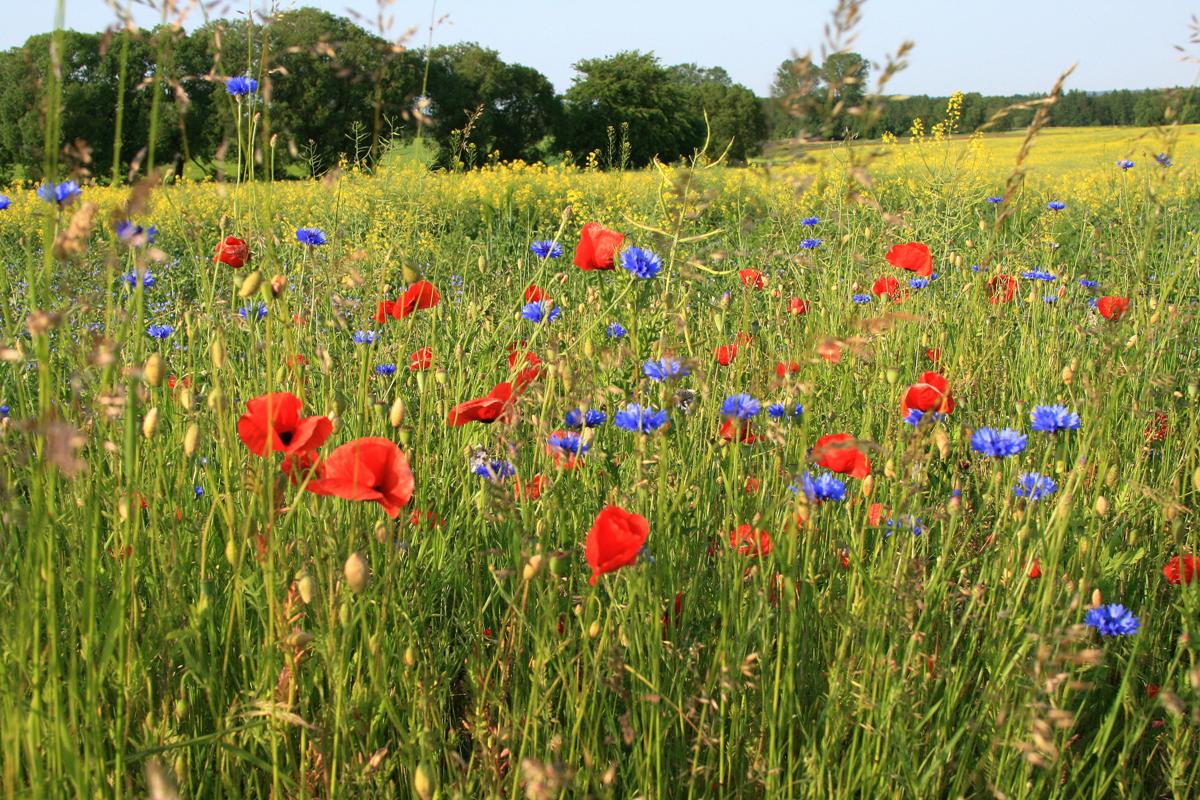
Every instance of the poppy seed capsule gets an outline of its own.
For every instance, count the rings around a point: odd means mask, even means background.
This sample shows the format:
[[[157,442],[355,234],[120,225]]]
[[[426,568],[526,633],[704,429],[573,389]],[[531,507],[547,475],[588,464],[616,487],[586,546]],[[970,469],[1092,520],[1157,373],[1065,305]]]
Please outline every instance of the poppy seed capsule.
[[[184,438],[184,448],[186,456],[191,457],[195,452],[197,447],[199,430],[197,425],[193,423],[186,430]]]
[[[251,297],[257,290],[261,283],[261,274],[257,271],[255,271],[245,277],[240,286],[238,292],[238,296],[243,299]]]
[[[370,575],[367,563],[363,557],[356,551],[350,555],[344,566],[344,575],[348,585],[355,594],[360,594],[368,583]]]
[[[161,357],[157,353],[153,353],[147,359],[143,367],[143,375],[147,383],[152,386],[157,387],[161,385],[163,376],[163,365]]]
[[[151,408],[147,413],[143,421],[142,427],[142,431],[144,438],[149,439],[153,437],[156,431],[158,424],[158,408]]]

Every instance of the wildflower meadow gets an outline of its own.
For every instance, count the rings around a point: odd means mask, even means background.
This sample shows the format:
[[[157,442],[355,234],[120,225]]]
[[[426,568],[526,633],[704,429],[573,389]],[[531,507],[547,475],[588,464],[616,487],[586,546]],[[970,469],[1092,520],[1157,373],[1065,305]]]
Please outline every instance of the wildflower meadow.
[[[712,148],[640,171],[511,162],[440,171],[398,157],[301,181],[274,181],[263,167],[277,143],[258,130],[263,86],[249,74],[230,77],[222,90],[239,127],[223,181],[192,181],[153,166],[116,184],[69,173],[7,187],[0,202],[0,659],[0,795],[123,798],[1196,797],[1200,791],[1200,568],[1195,554],[1200,508],[1200,201],[1196,128],[1041,131],[1041,117],[1016,138],[916,129],[908,139],[811,147],[733,168]]]

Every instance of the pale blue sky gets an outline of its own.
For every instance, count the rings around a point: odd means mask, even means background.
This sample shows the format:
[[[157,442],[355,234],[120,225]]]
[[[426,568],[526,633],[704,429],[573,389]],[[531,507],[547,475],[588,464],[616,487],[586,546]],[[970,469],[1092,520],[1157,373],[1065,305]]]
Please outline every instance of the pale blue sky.
[[[957,89],[995,94],[1045,91],[1065,66],[1077,61],[1080,65],[1067,87],[1091,90],[1192,85],[1200,74],[1196,64],[1183,63],[1173,46],[1188,44],[1191,17],[1200,7],[1181,0],[936,0],[868,0],[856,49],[877,63],[906,38],[916,42],[909,68],[890,85],[894,93],[945,95]],[[626,49],[654,50],[665,63],[691,62],[724,66],[734,79],[765,95],[777,65],[793,51],[817,50],[832,0],[437,0],[436,15],[447,17],[434,31],[434,43],[474,41],[499,51],[504,60],[533,66],[548,76],[560,91],[570,86],[573,62]],[[54,0],[0,0],[5,9],[0,50],[53,27]],[[105,0],[65,0],[67,27],[96,32],[113,19]],[[412,46],[424,44],[433,4],[427,0],[398,0],[390,7],[398,30],[420,27]],[[376,0],[279,0],[281,8],[310,5],[345,15],[349,8],[374,18]],[[141,6],[139,23],[154,24],[158,14]],[[243,14],[249,3],[238,0],[231,5]],[[194,11],[186,25],[202,21]]]

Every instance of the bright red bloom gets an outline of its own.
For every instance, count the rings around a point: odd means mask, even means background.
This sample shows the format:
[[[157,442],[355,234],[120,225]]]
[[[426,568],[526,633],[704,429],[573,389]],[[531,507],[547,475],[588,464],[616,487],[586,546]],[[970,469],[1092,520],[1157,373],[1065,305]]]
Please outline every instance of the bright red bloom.
[[[313,478],[323,477],[323,464],[316,450],[307,450],[285,455],[281,467],[281,471],[294,484],[298,484],[311,470]]]
[[[599,575],[611,572],[635,562],[646,541],[649,531],[649,521],[638,514],[628,512],[615,505],[609,505],[599,512],[587,536],[585,547],[586,560],[593,571],[588,583],[594,585]]]
[[[940,349],[934,348],[930,348],[926,350],[926,356],[932,363],[937,364],[939,363],[942,357],[942,353]]]
[[[444,527],[444,520],[433,511],[423,511],[419,509],[414,509],[411,513],[408,519],[408,524],[412,526],[418,526],[423,523],[429,529]]]
[[[838,473],[845,474],[858,478],[864,478],[870,473],[871,463],[865,453],[857,446],[855,437],[846,433],[826,435],[818,439],[811,453],[812,459],[817,465]]]
[[[423,347],[413,352],[410,356],[410,362],[409,367],[411,371],[416,371],[428,369],[431,365],[433,360],[433,350],[429,347]]]
[[[1144,435],[1149,443],[1165,441],[1169,432],[1169,424],[1167,415],[1164,412],[1156,411],[1144,429]]]
[[[518,343],[510,343],[507,348],[509,353],[508,358],[508,365],[510,369],[515,368],[520,360],[524,360],[529,367],[535,367],[541,364],[540,358],[531,351],[525,351],[522,355],[521,348],[525,346],[526,342],[522,340]]]
[[[538,500],[546,487],[547,483],[542,474],[535,474],[528,482],[522,482],[518,476],[513,479],[514,500],[519,501],[523,498],[533,500]]]
[[[306,357],[302,354],[295,354],[290,356],[289,355],[287,362],[290,367],[298,367],[304,366],[308,363]]]
[[[899,291],[900,285],[897,279],[891,276],[882,276],[873,285],[872,291],[876,296],[893,295],[900,295]]]
[[[1120,320],[1128,311],[1130,307],[1130,301],[1128,298],[1115,296],[1105,296],[1098,299],[1097,304],[1097,308],[1101,316],[1108,320],[1115,322]]]
[[[423,280],[416,282],[407,288],[403,295],[396,301],[393,312],[396,319],[402,319],[416,311],[431,308],[439,304],[441,295],[432,283]]]
[[[927,371],[922,374],[920,381],[907,389],[902,398],[900,413],[902,417],[907,417],[911,410],[915,409],[924,412],[933,412],[943,414],[951,413],[956,406],[947,380],[937,372]]]
[[[247,403],[248,412],[239,418],[237,428],[239,436],[250,451],[261,457],[272,451],[282,452],[288,455],[318,449],[332,432],[332,424],[328,417],[322,416],[300,417],[301,401],[291,393],[270,393],[254,398]]]
[[[616,252],[623,243],[624,234],[608,229],[596,222],[589,222],[583,226],[575,253],[573,263],[585,271],[613,269]]]
[[[380,437],[365,437],[354,440],[335,449],[322,461],[323,477],[309,482],[307,491],[320,495],[333,496],[348,500],[378,502],[390,517],[395,518],[412,497],[415,483],[407,458],[395,443]]]
[[[759,271],[754,269],[746,268],[739,271],[739,279],[744,286],[758,290],[764,289],[765,281],[763,274]]]
[[[550,302],[551,298],[544,289],[535,284],[531,284],[525,289],[524,296],[526,303],[541,302]]]
[[[808,310],[808,304],[804,299],[797,297],[792,297],[789,302],[788,309],[788,313],[795,315],[805,315]]]
[[[768,531],[754,529],[750,524],[742,524],[730,534],[730,544],[739,554],[745,556],[758,557],[768,555],[772,550],[772,542]]]
[[[249,251],[245,241],[233,236],[228,236],[218,245],[213,261],[223,263],[235,269],[241,268],[249,259]]]
[[[776,366],[776,372],[778,377],[782,378],[791,373],[798,373],[801,369],[801,365],[797,362],[778,362]]]
[[[991,304],[998,304],[1011,302],[1015,297],[1018,287],[1018,281],[1015,277],[1005,274],[1001,274],[992,277],[987,283]]]
[[[760,437],[756,436],[752,431],[750,420],[739,421],[731,418],[725,421],[722,425],[719,432],[720,437],[726,441],[736,441],[747,444],[751,444],[757,441]]]
[[[1190,584],[1197,579],[1200,568],[1200,559],[1190,554],[1181,556],[1175,556],[1168,560],[1162,571],[1168,583],[1172,585]]]
[[[837,340],[827,339],[818,344],[817,351],[822,358],[834,364],[839,363],[842,357],[842,346]]]
[[[1042,572],[1040,568],[1039,560],[1035,559],[1029,574],[1030,579],[1037,579],[1042,576]]]
[[[398,308],[398,303],[393,301],[386,300],[379,303],[373,319],[376,324],[384,324],[388,319],[396,316],[396,312]]]
[[[728,366],[736,357],[738,351],[738,347],[735,343],[728,345],[722,345],[714,349],[714,355],[717,362],[723,366]]]
[[[502,418],[511,407],[513,400],[513,387],[511,383],[503,382],[496,385],[487,395],[460,403],[449,412],[447,424],[456,427],[475,421],[489,424]]]
[[[868,512],[868,524],[873,527],[877,527],[890,516],[889,512],[883,507],[881,503],[877,502],[870,505]]]
[[[933,272],[933,263],[928,245],[918,242],[909,242],[893,246],[886,255],[887,261],[894,266],[914,273],[923,277],[930,277]]]
[[[169,389],[176,389],[177,384],[182,386],[184,388],[190,388],[192,385],[191,377],[186,375],[179,381],[174,374],[173,374],[168,377],[167,383]]]

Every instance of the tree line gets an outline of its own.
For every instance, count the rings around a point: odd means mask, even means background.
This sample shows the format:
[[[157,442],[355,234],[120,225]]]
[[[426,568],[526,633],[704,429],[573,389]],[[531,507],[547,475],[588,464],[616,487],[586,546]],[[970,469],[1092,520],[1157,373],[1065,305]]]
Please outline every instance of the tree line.
[[[855,114],[866,95],[871,66],[859,53],[835,53],[816,67],[798,58],[781,63],[770,96],[761,99],[719,67],[665,65],[651,53],[629,51],[577,62],[574,82],[561,96],[535,68],[504,62],[497,52],[473,43],[418,49],[402,48],[350,20],[315,9],[303,8],[273,16],[266,25],[242,20],[215,20],[189,32],[170,26],[111,34],[61,32],[58,54],[61,83],[60,138],[97,178],[117,177],[132,169],[170,162],[193,173],[215,175],[229,159],[238,116],[223,79],[244,74],[259,80],[257,125],[273,136],[269,161],[260,149],[257,159],[274,167],[277,176],[318,174],[345,160],[371,164],[395,145],[422,137],[430,161],[445,167],[472,166],[492,160],[592,162],[603,168],[644,165],[655,157],[669,161],[693,153],[710,136],[710,154],[724,153],[733,164],[754,158],[769,139],[814,136],[876,138],[885,133],[905,135],[915,118],[938,121],[948,98],[923,96],[888,98],[874,115]],[[39,178],[45,158],[46,95],[51,84],[53,34],[40,34],[0,55],[0,177]],[[1053,125],[1153,125],[1173,120],[1198,122],[1195,89],[1065,93],[1054,112]],[[967,93],[963,99],[959,130],[974,130],[1002,109],[1036,98],[1032,95],[995,96]],[[1031,110],[1008,113],[994,128],[1004,130],[1028,125]],[[834,102],[804,102],[820,96]]]

